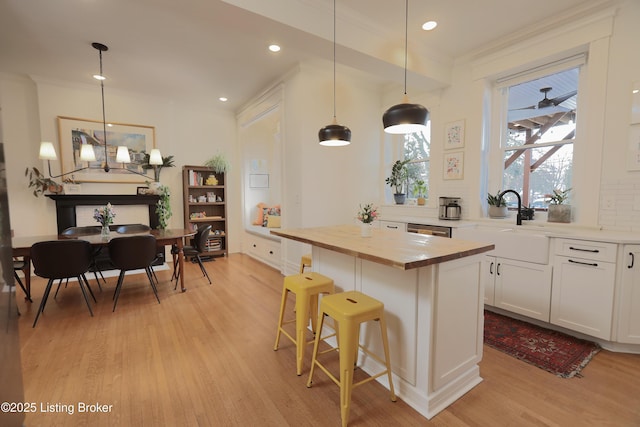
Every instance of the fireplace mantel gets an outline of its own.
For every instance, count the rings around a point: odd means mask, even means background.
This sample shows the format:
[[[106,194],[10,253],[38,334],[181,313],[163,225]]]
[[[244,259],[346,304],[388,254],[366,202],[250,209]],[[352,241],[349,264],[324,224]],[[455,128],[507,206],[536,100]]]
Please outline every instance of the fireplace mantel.
[[[153,228],[157,228],[159,221],[155,209],[156,204],[159,199],[159,195],[95,195],[89,194],[67,195],[60,195],[52,194],[46,196],[55,201],[56,205],[58,235],[67,228],[77,226],[76,217],[76,206],[106,205],[108,203],[114,205],[147,205],[149,210],[149,225]]]

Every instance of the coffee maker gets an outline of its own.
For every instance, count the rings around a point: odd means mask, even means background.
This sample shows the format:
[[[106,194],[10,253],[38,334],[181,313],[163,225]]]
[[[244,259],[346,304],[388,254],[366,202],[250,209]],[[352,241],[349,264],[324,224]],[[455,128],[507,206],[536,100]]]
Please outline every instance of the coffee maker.
[[[446,220],[459,220],[461,217],[461,207],[459,203],[460,199],[459,197],[439,197],[439,219]]]

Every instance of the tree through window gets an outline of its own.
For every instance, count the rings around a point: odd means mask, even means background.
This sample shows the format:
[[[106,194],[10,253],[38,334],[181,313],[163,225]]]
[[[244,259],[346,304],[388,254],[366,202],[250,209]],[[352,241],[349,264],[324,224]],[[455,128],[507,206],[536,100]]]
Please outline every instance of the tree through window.
[[[571,187],[573,163],[573,146],[575,138],[579,67],[548,75],[544,77],[507,87],[508,102],[507,123],[504,136],[503,153],[503,188],[513,189],[521,193],[523,206],[545,209],[544,196],[556,189],[567,189]]]

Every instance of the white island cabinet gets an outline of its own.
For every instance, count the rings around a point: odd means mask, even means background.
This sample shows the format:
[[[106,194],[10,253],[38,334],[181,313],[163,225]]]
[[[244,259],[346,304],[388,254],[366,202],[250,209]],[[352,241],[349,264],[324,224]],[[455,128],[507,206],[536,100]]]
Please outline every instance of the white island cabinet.
[[[491,244],[377,229],[373,229],[373,237],[361,237],[358,226],[335,226],[271,231],[275,235],[312,245],[313,269],[333,279],[338,291],[358,290],[383,302],[385,306],[394,383],[396,391],[403,400],[427,418],[433,417],[482,381],[478,364],[482,360],[483,332],[483,289],[480,272],[485,253],[495,247]],[[377,329],[363,327],[359,342],[382,357],[382,349]],[[362,355],[358,363],[367,372],[378,372],[381,367],[375,361]],[[388,388],[385,376],[377,379]]]

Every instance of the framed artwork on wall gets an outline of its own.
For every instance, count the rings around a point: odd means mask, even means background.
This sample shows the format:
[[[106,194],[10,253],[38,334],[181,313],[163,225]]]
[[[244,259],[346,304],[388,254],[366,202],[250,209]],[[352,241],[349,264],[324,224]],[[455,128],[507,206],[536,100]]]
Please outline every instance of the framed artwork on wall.
[[[448,149],[463,148],[464,146],[465,128],[465,124],[464,120],[458,120],[453,122],[447,123],[445,126],[445,140],[444,149]]]
[[[142,125],[109,122],[106,132],[106,147],[102,121],[58,116],[58,136],[62,174],[84,167],[89,167],[70,176],[74,182],[136,183],[142,183],[153,180],[152,175],[147,179],[143,176],[129,173],[121,169],[123,164],[116,162],[116,154],[118,146],[126,146],[131,156],[131,163],[124,164],[125,168],[143,174],[148,172],[141,167],[144,161],[144,152],[149,153],[151,149],[155,148],[155,127]],[[80,144],[92,144],[96,157],[96,162],[84,162],[80,160]],[[102,169],[106,158],[112,168],[108,173]]]
[[[444,164],[443,168],[444,174],[443,178],[446,180],[456,180],[464,178],[464,151],[458,151],[456,152],[449,152],[444,154]]]

